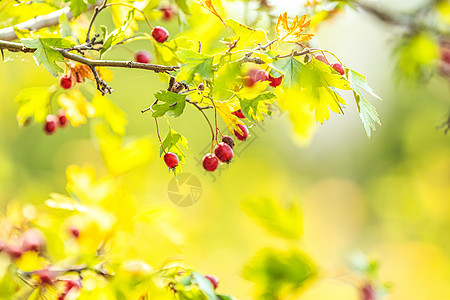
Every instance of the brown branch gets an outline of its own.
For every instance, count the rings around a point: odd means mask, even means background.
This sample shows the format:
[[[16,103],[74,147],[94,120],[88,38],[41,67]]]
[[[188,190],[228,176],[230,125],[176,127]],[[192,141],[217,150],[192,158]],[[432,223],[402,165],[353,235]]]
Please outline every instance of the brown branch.
[[[94,12],[91,18],[86,35],[86,38],[85,43],[87,44],[91,41],[90,37],[90,33],[94,22],[97,16],[102,10],[106,8],[107,0],[103,0],[102,4],[100,6],[96,6],[94,10]]]
[[[59,24],[59,19],[64,13],[69,21],[70,20],[73,19],[73,14],[68,6],[59,10],[53,12],[46,15],[38,16],[34,18],[10,27],[0,29],[0,40],[10,41],[18,38],[15,32],[14,27],[15,27],[19,30],[38,30],[44,28],[53,26]],[[86,10],[92,10],[95,6],[90,4]],[[101,1],[97,0],[98,4]]]
[[[384,9],[381,9],[361,1],[354,0],[354,1],[349,2],[369,14],[375,17],[379,20],[385,23],[392,25],[406,28],[410,31],[414,32],[423,31],[432,33],[441,36],[450,36],[450,31],[444,31],[420,21],[420,18],[416,17],[420,14],[424,13],[429,12],[432,7],[442,0],[432,0],[427,3],[422,7],[413,13],[391,13]]]

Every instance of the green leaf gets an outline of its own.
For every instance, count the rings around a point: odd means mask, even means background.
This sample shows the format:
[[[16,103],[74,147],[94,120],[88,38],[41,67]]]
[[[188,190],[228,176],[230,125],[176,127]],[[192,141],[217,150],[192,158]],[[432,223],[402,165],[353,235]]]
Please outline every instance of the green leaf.
[[[220,300],[236,300],[236,298],[232,297],[234,296],[226,295],[217,295]]]
[[[308,283],[317,276],[317,270],[314,264],[308,256],[300,250],[294,249],[288,251],[284,251],[272,249],[263,249],[254,256],[248,264],[244,267],[243,274],[244,278],[255,283],[256,291],[256,299],[268,300],[277,299],[282,299],[293,293],[297,292]]]
[[[199,288],[206,297],[209,300],[217,300],[217,297],[215,293],[214,288],[210,281],[206,278],[203,275],[191,270],[191,273],[193,277]]]
[[[300,84],[300,75],[302,71],[306,70],[305,66],[293,56],[291,56],[285,59],[279,59],[268,65],[270,66],[279,72],[284,75],[283,84],[284,87],[289,88],[298,87]]]
[[[152,106],[153,112],[152,117],[160,117],[166,114],[166,113],[170,116],[175,117],[179,117],[183,113],[186,103],[186,95],[176,93],[168,91],[160,91],[154,94],[155,98],[159,101],[154,105]]]
[[[252,99],[240,99],[240,107],[245,117],[252,121],[263,121],[263,114],[269,114],[268,105],[274,103],[276,95],[271,92],[265,92]]]
[[[290,201],[284,206],[277,199],[268,197],[257,197],[259,198],[250,199],[243,202],[242,209],[260,225],[270,233],[282,238],[297,240],[301,238],[303,230],[302,220],[303,221],[301,210],[296,201]]]
[[[160,155],[161,155],[165,152],[172,152],[176,154],[177,154],[180,163],[184,163],[185,159],[185,156],[182,147],[186,149],[188,149],[188,142],[186,138],[174,130],[170,129],[163,141],[161,146],[160,149]]]
[[[37,122],[43,122],[45,119],[49,111],[49,107],[50,95],[48,88],[44,87],[34,87],[30,88],[27,88],[20,91],[15,100],[19,107],[17,113],[17,119],[20,126],[26,125],[28,118],[33,118]]]
[[[66,38],[40,38],[40,40],[50,47],[61,48],[70,48],[76,45],[72,38],[68,37],[64,37]]]
[[[74,18],[78,17],[80,15],[84,12],[85,12],[87,8],[87,4],[83,1],[85,0],[71,0],[69,6],[73,14]]]
[[[181,11],[184,11],[182,12],[188,15],[190,15],[190,11],[188,6],[187,4],[187,0],[175,0],[176,4]]]
[[[95,109],[95,116],[99,117],[103,117],[105,121],[109,126],[114,133],[124,136],[125,132],[125,127],[127,123],[126,117],[126,113],[119,108],[110,100],[105,96],[103,96],[99,93],[97,93],[92,100],[92,104]]]
[[[134,14],[135,10],[133,9],[128,12],[127,17],[122,26],[119,27],[114,30],[106,36],[103,46],[99,53],[100,57],[107,51],[112,47],[123,40],[126,36],[125,34],[127,30],[132,24],[134,20]],[[105,36],[107,31],[106,28],[102,28],[102,34]]]
[[[52,49],[43,39],[38,38],[36,39],[21,39],[21,41],[26,47],[37,50],[33,53],[33,57],[38,66],[42,64],[52,76],[57,76],[58,72],[64,71],[56,64],[56,61],[64,61],[64,58],[61,53],[56,50]]]
[[[203,54],[197,52],[189,49],[181,49],[177,51],[177,54],[182,63],[180,70],[177,76],[177,81],[186,81],[188,84],[192,82],[195,75],[198,74],[205,79],[209,80],[213,78],[212,66],[213,62],[213,57]]]
[[[376,129],[376,124],[381,125],[378,115],[374,106],[370,102],[366,100],[360,89],[364,90],[373,96],[381,100],[379,96],[375,94],[368,84],[365,76],[355,71],[350,69],[346,69],[347,74],[349,78],[350,84],[353,90],[354,97],[357,104],[359,115],[363,123],[366,133],[369,138],[371,137],[371,131]]]

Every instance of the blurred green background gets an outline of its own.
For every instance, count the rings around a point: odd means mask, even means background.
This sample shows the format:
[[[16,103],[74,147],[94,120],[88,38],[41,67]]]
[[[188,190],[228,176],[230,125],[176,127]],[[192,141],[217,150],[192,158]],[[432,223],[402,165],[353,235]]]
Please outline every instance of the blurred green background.
[[[381,261],[381,278],[393,283],[391,300],[450,299],[450,138],[436,128],[445,121],[449,112],[450,91],[448,82],[436,76],[426,85],[399,79],[393,52],[394,43],[390,28],[373,20],[363,13],[347,12],[320,27],[314,43],[337,54],[345,64],[366,75],[371,85],[384,101],[375,103],[383,123],[368,140],[352,102],[343,116],[335,115],[323,125],[318,125],[309,145],[302,148],[295,140],[287,113],[276,113],[259,127],[252,127],[250,139],[236,147],[236,157],[230,165],[213,175],[206,174],[198,164],[209,141],[209,129],[197,111],[189,106],[183,117],[172,122],[173,127],[190,140],[186,164],[183,171],[199,177],[203,188],[200,200],[191,207],[177,207],[167,198],[167,186],[172,177],[159,156],[153,118],[139,111],[152,103],[154,91],[165,87],[156,74],[137,70],[114,70],[113,93],[109,98],[128,114],[127,136],[147,136],[155,144],[150,163],[121,177],[121,181],[142,202],[167,206],[176,212],[176,227],[184,236],[184,242],[180,249],[165,245],[156,245],[150,261],[159,266],[168,257],[182,255],[186,264],[200,272],[217,275],[221,281],[220,289],[241,299],[249,299],[252,294],[252,285],[241,277],[242,267],[258,249],[279,243],[251,221],[241,210],[241,201],[250,197],[267,195],[285,199],[298,199],[304,208],[304,238],[302,246],[315,260],[322,271],[321,278],[307,289],[300,299],[358,299],[357,290],[339,275],[347,271],[348,256],[357,251],[375,255]],[[51,192],[65,193],[65,168],[71,164],[94,166],[98,174],[107,174],[102,159],[91,140],[89,123],[80,127],[61,130],[52,136],[45,136],[39,123],[19,129],[15,116],[17,107],[13,99],[22,88],[32,86],[48,86],[58,82],[41,67],[36,66],[31,56],[7,53],[5,61],[0,64],[0,201],[3,210],[6,203],[14,200],[42,205]],[[151,49],[150,42],[137,42],[110,52],[109,57],[132,59],[136,49]],[[169,26],[171,33],[177,32],[176,23]]]

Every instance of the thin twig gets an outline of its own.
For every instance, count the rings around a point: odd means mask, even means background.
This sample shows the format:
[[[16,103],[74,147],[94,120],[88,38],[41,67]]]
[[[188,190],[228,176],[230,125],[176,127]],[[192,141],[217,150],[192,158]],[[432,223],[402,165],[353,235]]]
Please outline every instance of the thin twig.
[[[87,44],[91,41],[90,38],[90,32],[92,28],[94,22],[97,16],[102,10],[106,8],[107,0],[103,0],[102,4],[100,6],[96,6],[94,10],[94,12],[91,18],[86,35],[86,38],[85,43]]]

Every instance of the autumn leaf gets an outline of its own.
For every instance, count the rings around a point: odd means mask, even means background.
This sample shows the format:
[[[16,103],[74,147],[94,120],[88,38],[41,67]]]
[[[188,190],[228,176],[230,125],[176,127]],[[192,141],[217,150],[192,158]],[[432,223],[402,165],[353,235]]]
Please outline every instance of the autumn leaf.
[[[216,16],[223,22],[224,22],[223,20],[218,13],[212,3],[212,0],[197,0],[198,3],[203,7],[212,13]]]
[[[243,123],[239,118],[231,113],[239,109],[239,104],[238,100],[235,98],[231,100],[225,102],[215,101],[215,105],[217,110],[217,112],[219,115],[223,120],[228,129],[231,133],[235,130],[239,132],[240,133],[242,133],[242,131],[238,126],[238,125],[242,125]]]
[[[61,107],[65,109],[67,119],[71,122],[72,126],[76,127],[82,124],[86,123],[87,119],[95,115],[95,109],[90,102],[89,103],[78,89],[74,89],[67,94],[61,94],[58,98],[58,103]]]
[[[232,36],[231,32],[228,26],[216,10],[212,3],[212,0],[197,0],[198,5],[199,4],[206,9],[219,18],[220,20],[226,28],[231,38]]]
[[[306,15],[303,15],[300,19],[296,16],[290,27],[287,20],[287,12],[279,16],[276,28],[277,33],[279,42],[290,42],[295,43],[307,41],[312,38],[313,34],[307,34],[301,33],[305,28],[309,26],[310,20],[305,23]]]

